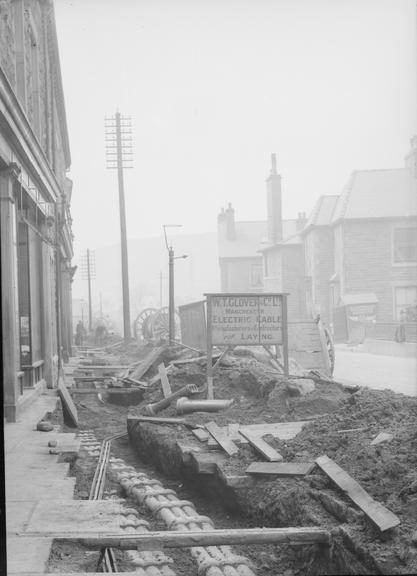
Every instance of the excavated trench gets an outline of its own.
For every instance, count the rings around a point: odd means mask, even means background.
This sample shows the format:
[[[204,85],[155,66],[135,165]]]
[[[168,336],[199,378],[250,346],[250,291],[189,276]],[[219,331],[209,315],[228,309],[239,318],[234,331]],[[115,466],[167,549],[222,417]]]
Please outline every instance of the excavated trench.
[[[181,502],[189,501],[195,507],[194,516],[208,517],[216,528],[239,528],[263,526],[286,526],[307,525],[294,521],[292,497],[281,499],[282,515],[280,523],[274,522],[274,514],[267,514],[253,503],[252,509],[248,508],[249,496],[229,487],[217,476],[197,474],[186,464],[169,427],[146,425],[140,433],[129,430],[129,437],[114,439],[111,448],[111,459],[107,475],[103,498],[126,498],[128,509],[135,509],[140,518],[149,522],[149,530],[167,530],[166,523],[132,495],[126,480],[146,477],[150,483],[159,484],[166,492],[173,491]],[[241,571],[235,573],[241,576],[248,574],[260,576],[284,576],[348,573],[339,568],[328,548],[322,548],[317,545],[299,546],[251,545],[253,546],[232,546],[232,559],[243,557],[248,561],[249,572]],[[75,499],[88,499],[98,460],[102,439],[110,434],[122,432],[126,421],[126,408],[110,404],[103,405],[96,397],[83,398],[78,404],[79,424],[78,434],[83,445],[78,456],[71,463],[71,474],[76,476]],[[88,549],[79,544],[56,540],[51,551],[48,572],[96,571],[99,553]],[[150,562],[147,574],[166,576],[190,576],[204,574],[187,549],[174,549],[169,551],[169,558],[161,572],[161,560]],[[137,559],[130,552],[114,550],[118,572],[139,571]],[[51,417],[54,423],[63,422],[60,408]],[[70,432],[75,430],[64,426],[64,431]],[[350,573],[372,573],[355,571]],[[222,563],[221,557],[217,562]]]
[[[332,532],[332,545],[330,549],[314,545],[292,549],[288,546],[275,547],[270,546],[266,552],[263,547],[249,547],[253,558],[262,560],[257,574],[274,576],[280,574],[304,574],[308,576],[332,574],[381,574],[388,573],[373,559],[371,554],[357,542],[351,532],[352,524],[362,519],[362,515],[333,496],[324,496],[319,487],[322,478],[313,474],[304,480],[282,479],[252,481],[242,476],[227,475],[227,466],[218,463],[217,469],[206,473],[197,472],[191,453],[193,445],[191,440],[186,448],[183,437],[179,443],[170,426],[129,422],[128,429],[130,442],[144,462],[152,465],[168,478],[181,480],[192,493],[206,500],[208,506],[212,505],[224,509],[241,527],[282,527],[313,526],[325,528]],[[239,451],[252,449],[242,446]],[[234,458],[243,458],[241,453]],[[178,429],[177,434],[184,432]]]
[[[123,393],[119,399],[114,395],[103,402],[94,395],[74,397],[78,410],[81,433],[91,429],[99,443],[107,436],[127,431],[129,436],[112,441],[112,461],[104,492],[103,498],[128,498],[128,502],[149,524],[149,530],[166,530],[168,525],[141,502],[131,482],[160,483],[160,491],[174,490],[179,500],[191,502],[195,507],[194,515],[210,517],[216,528],[290,527],[318,527],[329,531],[332,535],[330,548],[317,545],[263,545],[233,546],[233,554],[245,557],[255,565],[253,572],[260,576],[311,576],[333,574],[407,574],[417,558],[412,548],[404,543],[412,526],[406,513],[408,504],[395,499],[394,511],[402,514],[404,527],[382,534],[317,467],[304,477],[279,478],[249,477],[245,472],[247,465],[257,459],[250,445],[240,444],[238,454],[228,457],[221,451],[208,451],[187,426],[138,422],[128,416],[140,414],[141,407],[122,405]],[[289,461],[305,461],[325,453],[344,464],[344,453],[351,468],[352,455],[357,453],[358,465],[355,473],[367,488],[372,488],[374,478],[384,478],[386,463],[398,455],[409,468],[413,465],[409,451],[401,455],[401,449],[388,453],[386,447],[376,451],[363,448],[383,425],[387,426],[398,413],[398,443],[402,446],[414,441],[408,425],[415,421],[416,407],[408,400],[365,392],[352,404],[350,395],[332,386],[323,386],[304,401],[287,401],[278,386],[276,398],[253,396],[253,390],[249,390],[249,397],[240,395],[233,408],[213,419],[222,425],[232,422],[255,422],[297,420],[325,412],[323,421],[319,417],[292,440],[283,442],[271,437],[264,438]],[[48,571],[95,571],[98,554],[72,544],[55,542]],[[72,472],[77,478],[75,498],[87,499],[97,462],[97,453],[82,450],[72,466]],[[203,575],[188,550],[169,550],[172,563],[165,569],[181,576]],[[386,492],[391,484],[396,489],[413,479],[409,472],[402,483],[393,473],[402,467],[392,465],[374,498],[387,502]],[[367,431],[355,433],[354,440],[361,449],[347,453],[346,448],[354,436],[338,436],[334,430],[363,426],[364,418],[369,420]],[[169,377],[173,389],[204,377],[196,370],[196,374],[180,372]],[[137,569],[127,553],[115,550],[120,572]],[[218,394],[225,399],[235,393],[230,372]],[[213,416],[193,414],[187,421],[205,423]],[[146,402],[159,400],[157,389],[147,396]],[[379,403],[378,416],[373,417],[375,402]],[[361,464],[367,462],[373,464],[364,469],[361,476]],[[168,409],[163,416],[175,416],[173,409]],[[281,406],[292,414],[279,413]],[[415,501],[412,491],[409,500]],[[181,516],[181,506],[176,511]]]

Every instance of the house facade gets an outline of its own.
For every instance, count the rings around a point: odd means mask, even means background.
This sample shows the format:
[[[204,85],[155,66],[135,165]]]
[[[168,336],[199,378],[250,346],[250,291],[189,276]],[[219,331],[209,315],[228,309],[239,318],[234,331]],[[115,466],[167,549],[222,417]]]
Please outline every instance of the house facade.
[[[50,0],[6,0],[0,3],[0,220],[2,305],[2,365],[4,412],[8,421],[15,421],[22,406],[45,385],[51,387],[56,386],[60,361],[71,353],[72,334],[71,305],[71,284],[74,271],[71,261],[73,255],[70,208],[72,185],[66,174],[71,162],[70,155],[53,5]]]
[[[295,220],[282,220],[281,179],[276,169],[275,155],[272,156],[271,172],[267,179],[267,220],[263,222],[235,222],[231,205],[219,215],[218,232],[222,291],[272,291],[288,293],[288,315],[290,320],[300,320],[320,316],[325,323],[333,327],[339,340],[362,340],[366,332],[391,339],[402,314],[410,321],[410,333],[415,334],[415,318],[417,314],[417,137],[413,137],[404,168],[354,171],[340,195],[321,196],[308,218],[301,212]]]
[[[356,339],[363,340],[366,325],[375,324],[374,333],[379,328],[381,338],[385,324],[386,338],[393,339],[393,325],[400,320],[401,310],[408,310],[417,304],[417,187],[416,168],[417,140],[415,137],[404,168],[384,170],[368,170],[354,171],[340,196],[324,196],[319,199],[301,235],[304,243],[306,277],[309,281],[306,296],[308,309],[314,314],[318,313],[337,330],[341,320],[345,323],[346,337],[356,332]]]

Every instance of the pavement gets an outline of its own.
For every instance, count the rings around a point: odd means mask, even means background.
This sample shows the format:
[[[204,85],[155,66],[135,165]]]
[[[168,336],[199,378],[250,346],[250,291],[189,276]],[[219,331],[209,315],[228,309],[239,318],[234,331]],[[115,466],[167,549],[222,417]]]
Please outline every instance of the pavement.
[[[50,454],[48,444],[50,440],[58,440],[58,446],[71,446],[72,451],[76,445],[75,434],[60,434],[56,428],[50,432],[41,432],[36,430],[36,424],[48,413],[55,409],[58,398],[56,390],[48,390],[22,411],[16,423],[5,423],[4,430],[6,510],[7,575],[40,574],[46,572],[52,542],[51,538],[25,536],[25,529],[35,508],[40,501],[51,500],[73,499],[75,481],[75,477],[68,477],[70,463],[58,461],[63,458],[58,454]]]
[[[379,354],[372,354],[341,345],[336,345],[334,379],[338,381],[357,384],[375,389],[389,389],[395,392],[405,394],[411,396],[417,396],[417,357],[409,357],[387,356]]]

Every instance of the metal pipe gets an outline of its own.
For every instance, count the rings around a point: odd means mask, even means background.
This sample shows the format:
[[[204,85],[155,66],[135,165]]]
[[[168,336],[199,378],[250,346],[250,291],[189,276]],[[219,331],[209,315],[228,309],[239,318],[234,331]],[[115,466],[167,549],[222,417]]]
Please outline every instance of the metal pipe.
[[[197,386],[193,384],[188,384],[170,395],[162,400],[158,402],[146,405],[145,410],[146,414],[153,415],[167,407],[177,398],[186,396],[190,394],[198,393],[199,391]]]
[[[183,414],[193,412],[217,412],[223,409],[229,408],[234,401],[233,399],[227,400],[190,400],[185,397],[181,397],[183,398],[179,398],[176,404],[176,409],[179,414]]]

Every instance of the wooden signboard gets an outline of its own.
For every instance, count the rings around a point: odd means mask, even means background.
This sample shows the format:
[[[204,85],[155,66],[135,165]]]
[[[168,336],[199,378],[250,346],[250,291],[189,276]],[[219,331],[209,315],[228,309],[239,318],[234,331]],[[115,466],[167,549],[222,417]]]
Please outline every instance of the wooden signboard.
[[[207,369],[208,397],[213,398],[212,373],[212,346],[225,346],[225,351],[236,346],[263,346],[270,353],[269,346],[278,345],[282,346],[284,373],[288,376],[288,341],[287,318],[287,294],[279,293],[207,293]]]

